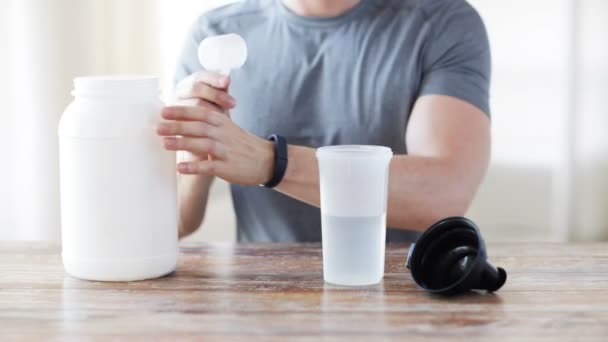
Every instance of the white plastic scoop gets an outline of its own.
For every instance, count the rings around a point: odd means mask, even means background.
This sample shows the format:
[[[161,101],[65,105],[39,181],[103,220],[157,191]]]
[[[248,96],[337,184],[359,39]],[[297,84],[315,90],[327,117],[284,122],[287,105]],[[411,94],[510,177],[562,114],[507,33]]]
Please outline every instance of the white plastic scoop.
[[[238,69],[245,63],[248,53],[246,43],[240,35],[236,34],[227,34],[209,37],[203,40],[200,45],[198,51],[198,55],[199,61],[203,67],[207,70],[219,73],[223,75],[229,75],[231,70]]]
[[[232,70],[237,69],[243,66],[247,58],[248,52],[246,42],[239,34],[228,34],[213,36],[204,39],[200,44],[198,50],[198,56],[200,64],[207,70],[228,76]],[[188,152],[178,153],[178,161],[192,160],[193,156]],[[213,158],[209,156],[210,161]]]

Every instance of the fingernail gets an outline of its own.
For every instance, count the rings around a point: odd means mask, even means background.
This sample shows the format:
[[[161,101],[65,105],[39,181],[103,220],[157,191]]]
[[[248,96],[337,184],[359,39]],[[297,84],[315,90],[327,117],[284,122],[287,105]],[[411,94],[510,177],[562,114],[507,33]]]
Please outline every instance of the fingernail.
[[[175,138],[165,138],[165,146],[169,148],[172,148],[176,146],[177,142]]]
[[[229,80],[227,76],[222,76],[221,78],[220,76],[219,82],[219,86],[222,87],[226,87],[228,84]]]
[[[166,118],[170,118],[171,116],[171,111],[169,109],[165,108],[162,112],[162,114],[161,112],[162,117]]]
[[[233,98],[229,96],[228,98],[227,96],[227,101],[230,106],[233,107],[236,105],[236,100]]]
[[[167,133],[168,129],[168,125],[164,123],[159,123],[156,128],[157,132],[161,134],[163,134]]]
[[[182,163],[178,164],[178,171],[183,172],[189,172],[190,170],[190,165],[186,163]]]

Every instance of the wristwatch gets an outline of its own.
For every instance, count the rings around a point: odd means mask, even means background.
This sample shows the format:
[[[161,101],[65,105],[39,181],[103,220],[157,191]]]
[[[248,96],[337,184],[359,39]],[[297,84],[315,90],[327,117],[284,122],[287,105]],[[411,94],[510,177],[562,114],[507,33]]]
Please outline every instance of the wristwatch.
[[[273,174],[270,180],[265,184],[262,185],[267,188],[273,188],[277,186],[282,180],[285,174],[287,167],[288,162],[287,147],[287,143],[285,138],[277,134],[273,134],[268,137],[268,140],[274,143],[274,167]]]

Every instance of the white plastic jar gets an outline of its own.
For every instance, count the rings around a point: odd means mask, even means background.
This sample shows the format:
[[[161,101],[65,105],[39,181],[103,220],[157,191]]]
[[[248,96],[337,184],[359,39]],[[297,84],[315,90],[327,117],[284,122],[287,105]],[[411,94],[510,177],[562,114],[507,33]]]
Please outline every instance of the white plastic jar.
[[[74,100],[66,109],[59,123],[60,179],[63,263],[67,273],[78,278],[102,281],[127,281],[148,279],[166,275],[175,269],[178,255],[177,200],[175,153],[164,150],[161,141],[154,131],[154,125],[159,121],[162,104],[159,98],[158,80],[154,77],[142,76],[77,77],[74,82]]]

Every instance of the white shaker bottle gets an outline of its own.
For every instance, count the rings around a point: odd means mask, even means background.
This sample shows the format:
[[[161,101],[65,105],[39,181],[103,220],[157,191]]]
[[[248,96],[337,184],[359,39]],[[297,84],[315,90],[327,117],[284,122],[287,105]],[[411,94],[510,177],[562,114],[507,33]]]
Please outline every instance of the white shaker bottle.
[[[175,269],[178,255],[177,200],[175,153],[164,150],[154,128],[163,106],[159,98],[158,80],[154,77],[142,76],[84,77],[74,79],[74,100],[65,111],[59,124],[62,240],[62,256],[66,272],[75,277],[101,281],[128,281],[148,279],[166,275]]]
[[[386,226],[387,197],[389,164],[392,157],[392,150],[386,147],[358,145],[320,147],[316,154],[319,163],[320,187],[320,199],[322,219],[322,239],[324,280],[329,283],[354,286],[375,284],[382,280],[384,273]]]

